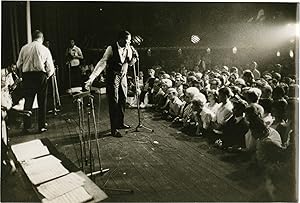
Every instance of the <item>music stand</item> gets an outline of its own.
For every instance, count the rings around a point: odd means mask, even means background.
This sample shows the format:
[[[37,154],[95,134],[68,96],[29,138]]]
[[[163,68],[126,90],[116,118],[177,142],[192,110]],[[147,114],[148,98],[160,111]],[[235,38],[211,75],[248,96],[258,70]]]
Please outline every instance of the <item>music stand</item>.
[[[154,130],[143,125],[141,120],[140,103],[140,96],[139,89],[138,85],[139,85],[137,77],[137,73],[136,72],[140,73],[139,72],[139,60],[137,57],[137,72],[136,70],[135,63],[133,66],[134,77],[135,79],[136,94],[137,109],[138,115],[138,124],[133,132],[140,132],[139,129],[142,128],[152,132],[154,132]],[[130,131],[124,131],[127,133]]]

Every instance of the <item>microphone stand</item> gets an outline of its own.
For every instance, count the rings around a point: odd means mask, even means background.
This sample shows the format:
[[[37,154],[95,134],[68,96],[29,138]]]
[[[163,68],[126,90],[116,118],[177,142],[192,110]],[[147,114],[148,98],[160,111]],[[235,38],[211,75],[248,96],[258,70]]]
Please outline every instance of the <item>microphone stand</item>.
[[[139,129],[142,128],[152,132],[154,132],[154,130],[143,125],[141,120],[140,103],[140,94],[138,90],[139,90],[138,84],[139,85],[137,77],[137,73],[136,72],[140,73],[139,72],[139,60],[137,57],[137,72],[136,70],[135,63],[133,66],[134,76],[135,80],[136,94],[137,105],[138,119],[138,124],[135,129],[134,132],[140,132]],[[126,133],[128,132],[127,130]]]
[[[89,164],[90,173],[86,173],[87,176],[92,178],[93,180],[95,179],[95,175],[100,174],[101,176],[105,174],[107,172],[109,172],[109,169],[103,169],[102,166],[102,161],[101,157],[99,140],[98,135],[95,112],[94,102],[93,101],[94,97],[95,96],[91,95],[90,91],[86,91],[88,92],[84,92],[73,95],[73,97],[78,103],[79,119],[80,119],[79,123],[80,125],[81,133],[79,134],[81,151],[81,166],[84,173],[84,165],[86,166]],[[83,99],[88,96],[88,101],[89,101],[88,105],[87,118],[88,126],[87,124],[88,136],[87,140],[88,148],[88,152],[87,152],[85,144],[83,129],[83,121],[84,121],[83,117],[84,113],[83,104]],[[91,127],[90,123],[92,119],[92,123],[94,130],[94,138],[96,142],[97,153],[97,157],[99,164],[99,168],[101,168],[97,171],[93,171],[95,170],[95,163],[94,156],[92,150],[92,142]],[[129,189],[102,188],[105,190],[109,190],[113,191],[133,193],[133,190]],[[86,153],[88,153],[89,159],[88,161],[87,157]]]
[[[61,111],[57,108],[58,107],[56,106],[61,107],[60,95],[59,94],[57,83],[56,72],[57,68],[56,67],[54,73],[51,77],[52,88],[53,104],[53,110],[50,110],[49,113],[52,113],[52,111],[55,116],[56,116],[58,112],[59,112]]]

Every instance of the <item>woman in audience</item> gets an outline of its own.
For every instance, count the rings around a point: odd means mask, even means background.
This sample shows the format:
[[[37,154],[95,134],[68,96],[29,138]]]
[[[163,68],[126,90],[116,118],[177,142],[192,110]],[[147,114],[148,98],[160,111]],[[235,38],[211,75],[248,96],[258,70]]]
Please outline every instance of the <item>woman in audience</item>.
[[[218,110],[221,105],[221,104],[218,103],[218,92],[215,90],[208,90],[207,93],[207,98],[208,102],[205,105],[205,107],[212,111],[215,115],[216,114]]]

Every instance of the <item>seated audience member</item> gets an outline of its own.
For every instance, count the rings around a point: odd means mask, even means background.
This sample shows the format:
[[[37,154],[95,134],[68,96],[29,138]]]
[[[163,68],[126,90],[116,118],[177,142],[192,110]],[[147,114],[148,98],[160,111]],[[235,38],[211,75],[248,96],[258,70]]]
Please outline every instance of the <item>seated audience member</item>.
[[[235,85],[239,87],[240,89],[244,89],[242,88],[246,87],[246,84],[244,80],[245,79],[239,78],[237,79],[236,79],[234,83],[235,83]]]
[[[178,93],[178,98],[182,99],[184,94],[183,91],[183,77],[182,79],[181,75],[177,75],[176,77],[175,75],[174,82],[175,80],[174,85],[174,89],[175,87]]]
[[[262,93],[260,89],[256,88],[251,88],[247,90],[244,95],[245,98],[248,103],[248,104],[257,103],[258,103],[258,101],[260,98]]]
[[[214,79],[210,79],[209,82],[209,89],[212,90],[218,90],[221,86],[221,80],[218,78],[212,78]]]
[[[195,87],[190,87],[186,89],[184,95],[184,103],[181,108],[179,114],[173,121],[176,124],[182,125],[184,127],[188,126],[188,121],[189,121],[191,116],[193,112],[191,100],[192,102],[193,98],[199,94],[200,94],[199,89]]]
[[[237,67],[233,66],[234,67],[231,67],[229,71],[231,75],[232,74],[235,74],[237,76],[236,80],[238,78],[239,72],[237,71],[239,71]]]
[[[272,98],[272,93],[273,91],[271,86],[267,84],[266,84],[262,86],[261,90],[262,92],[261,99],[268,99]]]
[[[218,110],[221,105],[221,104],[218,103],[218,92],[215,90],[208,90],[207,93],[207,98],[208,102],[205,105],[205,107],[212,111],[215,115],[216,114]]]
[[[209,128],[211,121],[215,119],[215,114],[207,108],[205,107],[206,99],[204,95],[202,94],[198,94],[192,101],[192,106],[194,113],[195,111],[196,120],[197,124],[196,125],[197,128],[196,129],[195,135],[201,135],[206,133],[205,130]]]
[[[213,133],[211,138],[213,142],[220,138],[222,136],[223,132],[223,128],[226,123],[230,118],[232,116],[232,112],[233,106],[231,100],[230,102],[230,98],[232,94],[230,88],[226,87],[219,89],[219,100],[221,104],[221,105],[216,114],[216,121],[212,124]]]
[[[231,85],[235,85],[235,81],[238,79],[238,75],[233,73],[231,73],[228,79],[229,84]]]
[[[263,120],[264,109],[259,105],[257,104],[252,104],[247,107],[245,113],[246,111],[246,119],[249,123],[249,130],[246,134],[245,137],[245,141],[246,149],[249,151],[256,151],[257,146],[257,142],[262,143],[260,142],[268,141],[268,140],[274,143],[276,146],[281,147],[282,143],[280,135],[276,130],[270,127],[266,126],[264,121]]]
[[[263,98],[259,100],[259,104],[263,107],[264,111],[263,119],[265,123],[265,125],[269,127],[270,126],[271,126],[274,121],[274,119],[272,115],[272,110],[273,100],[270,98]]]
[[[236,100],[234,101],[233,102],[233,110],[232,108],[233,115],[224,126],[222,140],[223,145],[222,146],[226,148],[230,147],[234,149],[245,148],[245,135],[249,129],[248,124],[246,121],[245,116],[245,110],[247,106],[248,105],[246,101],[242,100]]]
[[[169,79],[162,79],[161,82],[161,86],[163,93],[164,91],[163,98],[162,96],[160,102],[158,106],[158,110],[167,110],[169,107],[169,102],[168,97],[167,90],[172,87],[172,81]]]
[[[196,82],[198,82],[196,77],[192,75],[190,76],[188,76],[187,79],[187,83],[189,87],[194,87]]]
[[[242,97],[242,91],[238,86],[232,85],[234,86],[229,86],[229,87],[231,90],[233,95],[232,98],[239,99],[243,98]]]
[[[155,79],[155,73],[154,69],[148,69],[148,77],[146,81],[143,89],[140,96],[140,102],[145,104],[146,105],[144,100],[146,95],[147,95],[148,97],[151,92],[153,88],[153,86]],[[149,103],[153,103],[152,101],[148,101],[147,104]],[[149,100],[149,97],[148,98]],[[141,105],[142,107],[142,104]]]
[[[282,145],[287,148],[289,139],[288,137],[289,133],[289,127],[286,121],[286,114],[288,103],[284,100],[276,100],[278,101],[274,101],[272,105],[272,115],[273,115],[275,119],[271,126],[273,128],[280,134],[282,142]]]
[[[181,107],[182,107],[183,103],[178,97],[178,93],[176,89],[174,88],[169,88],[167,91],[169,102],[169,109],[167,110],[165,110],[165,112],[168,116],[168,119],[173,119],[177,117],[179,115]]]
[[[260,72],[257,70],[258,65],[257,62],[253,61],[252,60],[250,67],[251,65],[251,72],[253,73],[254,79],[255,80],[259,79],[261,76]]]
[[[274,79],[279,83],[281,80],[281,74],[277,72],[273,72],[272,77]]]
[[[230,82],[229,83],[228,79],[230,75],[231,74],[227,71],[223,71],[222,70],[221,75],[223,79],[223,86],[229,86]]]
[[[281,99],[285,100],[285,92],[283,88],[284,87],[278,86],[273,89],[273,93],[272,96],[274,101],[279,100],[283,100]]]
[[[254,85],[254,81],[255,82],[253,73],[249,70],[245,70],[243,74],[243,78],[247,87],[251,87]]]

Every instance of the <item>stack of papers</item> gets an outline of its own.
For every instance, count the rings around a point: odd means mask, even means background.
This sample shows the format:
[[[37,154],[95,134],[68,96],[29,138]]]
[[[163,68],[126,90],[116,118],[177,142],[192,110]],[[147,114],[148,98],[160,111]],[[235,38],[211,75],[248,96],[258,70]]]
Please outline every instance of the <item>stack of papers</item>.
[[[31,182],[35,185],[48,181],[61,176],[68,174],[70,172],[61,164],[60,160],[59,160],[51,155],[47,156],[35,159],[22,163],[22,166],[24,170]]]
[[[80,203],[88,201],[92,199],[92,196],[86,192],[86,191],[83,187],[79,187],[75,189],[62,195],[50,200],[45,198],[42,201],[42,203]]]
[[[47,155],[49,154],[48,148],[42,144],[43,143],[39,140],[37,139],[31,141],[19,144],[13,145],[11,147],[16,157],[19,162],[26,161],[30,160],[31,159]]]
[[[41,193],[45,198],[49,199],[53,199],[64,194],[73,190],[84,185],[84,179],[75,173],[69,173],[69,174],[51,181],[47,182],[43,184],[38,187],[37,188],[40,194]]]

